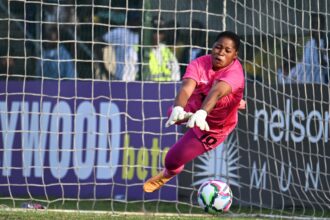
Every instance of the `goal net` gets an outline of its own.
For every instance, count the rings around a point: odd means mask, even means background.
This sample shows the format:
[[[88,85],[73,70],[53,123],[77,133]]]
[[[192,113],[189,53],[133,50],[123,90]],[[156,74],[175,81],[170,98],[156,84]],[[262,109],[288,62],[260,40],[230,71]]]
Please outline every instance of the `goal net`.
[[[5,0],[0,3],[0,205],[18,208],[29,202],[42,205],[49,209],[98,210],[114,212],[129,212],[189,214],[204,214],[203,210],[198,207],[196,195],[199,186],[206,180],[215,179],[229,183],[235,199],[228,215],[263,215],[277,217],[330,217],[330,176],[328,166],[330,162],[329,131],[330,119],[328,50],[329,46],[328,29],[330,6],[327,0],[286,1],[282,0],[204,0],[166,1],[154,0],[120,1],[89,0],[73,1],[49,0],[39,1]],[[167,109],[171,106],[180,86],[180,80],[188,63],[194,58],[209,53],[216,35],[223,30],[235,31],[241,38],[240,60],[244,66],[246,81],[244,98],[247,102],[247,109],[239,112],[239,124],[225,142],[212,151],[203,155],[188,163],[183,171],[157,192],[148,194],[142,191],[144,181],[157,173],[163,166],[166,152],[187,129],[183,126],[164,127],[167,117]]]

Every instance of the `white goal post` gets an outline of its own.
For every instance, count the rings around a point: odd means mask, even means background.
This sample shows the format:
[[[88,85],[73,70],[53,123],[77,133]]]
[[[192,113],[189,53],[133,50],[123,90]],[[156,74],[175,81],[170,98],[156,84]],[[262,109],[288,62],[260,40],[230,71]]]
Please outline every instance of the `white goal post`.
[[[261,215],[277,217],[326,218],[330,216],[330,146],[329,142],[330,130],[329,38],[330,4],[327,0],[226,0],[222,1],[214,0],[144,0],[128,1],[83,0],[79,1],[67,0],[0,0],[0,203],[17,209],[27,201],[40,204],[50,209],[55,208],[117,212],[138,212],[203,214],[203,210],[198,207],[196,195],[201,182],[211,179],[218,179],[228,183],[233,191],[234,199],[230,215]],[[185,126],[163,127],[167,117],[167,112],[180,86],[179,78],[184,74],[185,68],[193,57],[209,53],[215,36],[224,29],[238,33],[241,39],[239,58],[245,70],[246,80],[244,98],[247,102],[247,109],[239,112],[239,123],[235,130],[221,146],[187,164],[182,172],[159,191],[151,194],[143,193],[142,186],[145,180],[154,175],[161,169],[167,151],[185,131]],[[151,59],[151,53],[158,43],[165,45],[174,58],[166,65]],[[154,75],[153,71],[162,73],[161,77]]]

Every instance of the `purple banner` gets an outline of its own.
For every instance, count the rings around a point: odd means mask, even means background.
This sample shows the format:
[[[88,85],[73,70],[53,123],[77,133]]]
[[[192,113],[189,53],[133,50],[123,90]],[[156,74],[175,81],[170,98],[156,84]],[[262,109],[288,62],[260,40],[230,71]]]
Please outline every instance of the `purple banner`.
[[[275,90],[260,86],[247,90],[246,98],[248,102],[247,109],[240,112],[238,127],[221,146],[203,155],[185,166],[185,171],[171,181],[159,191],[151,194],[143,193],[142,186],[144,181],[157,173],[163,165],[165,155],[170,146],[178,139],[182,132],[179,126],[163,127],[167,117],[167,110],[173,102],[179,84],[167,83],[66,81],[30,81],[28,82],[0,82],[0,196],[24,197],[81,198],[110,198],[121,200],[159,199],[172,201],[177,199],[191,201],[201,183],[209,179],[218,179],[229,183],[235,196],[234,204],[251,205],[266,207],[308,206],[319,207],[328,207],[329,189],[329,176],[327,170],[330,152],[329,143],[329,97],[328,88],[315,85],[279,86]],[[306,94],[306,90],[315,92]],[[247,88],[253,87],[247,83]]]
[[[177,84],[106,82],[76,81],[29,81],[27,82],[0,82],[0,196],[8,196],[19,197],[32,195],[37,196],[76,198],[111,198],[127,200],[160,198],[166,200],[172,200],[177,198],[176,177],[158,193],[150,194],[144,194],[142,188],[143,182],[156,173],[162,167],[165,155],[168,149],[178,138],[176,127],[164,128],[168,106],[172,104],[177,88]]]

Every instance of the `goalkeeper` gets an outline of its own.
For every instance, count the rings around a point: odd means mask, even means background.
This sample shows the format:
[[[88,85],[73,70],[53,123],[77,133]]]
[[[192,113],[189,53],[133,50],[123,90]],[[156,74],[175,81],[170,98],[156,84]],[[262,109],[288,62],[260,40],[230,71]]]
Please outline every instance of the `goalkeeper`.
[[[236,126],[238,119],[238,109],[245,108],[245,101],[243,100],[244,82],[244,75],[242,67],[238,59],[238,51],[240,43],[240,39],[235,33],[228,31],[224,31],[218,35],[213,45],[211,54],[200,57],[190,62],[183,77],[182,86],[176,97],[168,120],[165,125],[167,127],[171,125],[186,122],[186,126],[190,128],[170,149],[165,158],[165,168],[155,176],[146,181],[143,187],[145,192],[153,192],[161,187],[172,178],[183,170],[185,164],[202,154],[213,149],[223,142]]]

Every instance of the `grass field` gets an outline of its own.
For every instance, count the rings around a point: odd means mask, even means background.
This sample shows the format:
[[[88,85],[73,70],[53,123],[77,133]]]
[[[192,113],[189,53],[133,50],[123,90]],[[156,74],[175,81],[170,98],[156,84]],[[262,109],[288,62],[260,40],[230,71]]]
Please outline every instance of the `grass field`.
[[[211,219],[223,219],[227,220],[232,219],[243,219],[247,220],[252,219],[266,219],[268,218],[245,217],[244,215],[236,216],[232,213],[220,213],[215,216],[203,212],[203,210],[197,207],[192,207],[184,204],[156,202],[134,203],[104,202],[98,202],[94,203],[90,202],[74,201],[61,201],[53,202],[43,209],[33,209],[19,208],[25,200],[10,201],[0,199],[0,219],[20,219],[24,220],[47,219],[55,220],[60,219],[71,219],[69,220],[78,219],[125,219],[130,220],[137,219],[135,220],[150,219],[184,219],[188,220]]]
[[[52,219],[50,220],[65,219],[125,219],[130,220],[135,219],[139,220],[146,219],[185,219],[189,220],[206,219],[223,219],[227,220],[231,219],[235,220],[264,219],[273,219],[277,216],[277,219],[293,219],[298,216],[304,216],[298,219],[309,219],[308,216],[315,217],[330,218],[330,212],[320,212],[304,209],[300,210],[296,209],[276,210],[242,207],[231,207],[230,213],[220,213],[215,216],[205,213],[201,208],[184,203],[152,201],[138,202],[117,202],[112,200],[102,201],[52,200],[50,199],[47,204],[42,202],[34,201],[43,205],[46,209],[32,209],[20,208],[23,203],[28,201],[22,198],[18,200],[0,199],[0,219],[32,219]]]
[[[81,220],[94,219],[98,219],[102,220],[109,219],[118,220],[122,219],[133,220],[150,220],[154,219],[175,220],[175,219],[182,220],[194,220],[221,219],[226,220],[233,219],[238,220],[261,219],[266,219],[268,218],[248,217],[240,217],[217,215],[219,216],[206,215],[202,216],[186,215],[176,215],[170,216],[164,212],[164,215],[160,214],[155,215],[151,214],[143,214],[131,213],[133,214],[125,213],[114,213],[84,212],[69,212],[37,210],[0,210],[0,219],[22,219],[26,220],[45,219],[49,220],[68,219],[72,220],[77,219]]]
[[[176,219],[181,220],[210,220],[215,219],[230,220],[249,220],[253,219],[255,220],[278,219],[303,219],[301,220],[317,219],[317,215],[310,215],[309,218],[307,214],[303,217],[284,215],[274,213],[270,214],[266,214],[262,212],[258,214],[256,210],[254,215],[252,211],[243,211],[242,209],[239,215],[236,211],[228,213],[220,213],[217,215],[213,215],[201,212],[197,213],[179,213],[174,210],[171,212],[150,212],[146,211],[142,212],[132,212],[129,210],[124,212],[100,211],[82,211],[63,209],[30,209],[1,207],[0,212],[0,220],[4,219],[33,220],[38,219],[57,220],[61,219],[70,220],[76,220],[98,219],[102,220],[108,219],[121,220],[119,219],[136,220],[146,220],[159,219],[172,220]],[[330,219],[324,216],[320,219]]]

